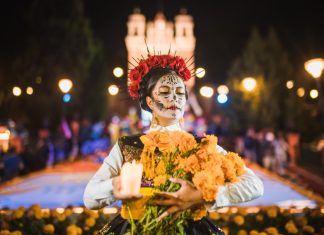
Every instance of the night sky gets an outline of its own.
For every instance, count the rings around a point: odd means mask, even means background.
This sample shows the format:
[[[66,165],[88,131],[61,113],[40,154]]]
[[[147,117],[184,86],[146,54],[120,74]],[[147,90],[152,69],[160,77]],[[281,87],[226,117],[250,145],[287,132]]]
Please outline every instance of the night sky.
[[[117,65],[126,65],[126,50],[124,40],[127,31],[126,24],[128,17],[132,12],[134,7],[139,7],[148,20],[152,20],[158,10],[162,9],[168,20],[172,20],[182,7],[187,8],[188,14],[193,16],[195,24],[194,32],[197,40],[196,47],[196,64],[207,68],[208,78],[214,81],[222,81],[226,79],[228,69],[235,58],[240,55],[254,25],[265,35],[269,27],[274,27],[284,47],[288,52],[295,68],[302,68],[304,60],[317,56],[324,56],[324,1],[318,0],[283,1],[269,0],[265,1],[257,0],[236,1],[230,0],[201,0],[197,1],[177,0],[153,1],[154,0],[132,1],[85,0],[85,14],[90,20],[96,36],[101,39],[108,68]],[[20,42],[24,32],[22,18],[25,8],[29,1],[5,1],[1,7],[1,30],[0,47],[2,64],[6,64],[6,57],[12,56],[12,51],[19,50]]]
[[[196,37],[196,64],[206,67],[209,79],[217,82],[226,79],[228,70],[233,60],[241,53],[254,26],[260,30],[261,34],[265,35],[269,27],[273,27],[277,31],[278,37],[289,54],[294,66],[302,68],[304,60],[317,56],[324,56],[324,1],[305,0],[295,1],[283,1],[269,0],[265,1],[255,0],[240,1],[226,0],[203,0],[195,1],[175,0],[155,1],[151,0],[135,1],[115,1],[113,6],[111,1],[99,0],[87,0],[85,4],[86,15],[90,17],[96,34],[103,40],[107,57],[113,64],[123,62],[126,54],[124,39],[127,32],[126,23],[129,15],[137,5],[148,20],[152,20],[158,10],[162,9],[168,20],[173,20],[181,7],[187,8],[188,14],[193,16],[195,24],[194,32]]]

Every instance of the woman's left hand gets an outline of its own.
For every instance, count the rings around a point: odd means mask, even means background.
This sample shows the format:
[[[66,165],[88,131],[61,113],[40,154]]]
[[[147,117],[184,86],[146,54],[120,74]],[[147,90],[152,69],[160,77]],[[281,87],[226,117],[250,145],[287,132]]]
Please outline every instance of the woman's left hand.
[[[181,184],[181,188],[178,191],[170,193],[168,192],[157,192],[154,194],[166,198],[163,200],[156,200],[152,201],[152,204],[160,205],[165,206],[171,206],[167,210],[158,217],[157,221],[161,220],[165,217],[169,215],[174,214],[174,219],[178,217],[182,212],[190,208],[202,205],[204,202],[201,192],[197,189],[195,187],[191,182],[182,179],[176,178],[171,178],[170,181],[172,182]]]

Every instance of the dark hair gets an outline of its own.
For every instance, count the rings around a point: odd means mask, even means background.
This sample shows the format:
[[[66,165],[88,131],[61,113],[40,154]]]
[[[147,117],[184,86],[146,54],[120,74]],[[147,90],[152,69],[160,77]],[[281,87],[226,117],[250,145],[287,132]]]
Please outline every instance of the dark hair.
[[[139,100],[140,106],[143,109],[147,111],[152,112],[152,111],[149,107],[146,101],[147,96],[151,97],[152,93],[152,91],[160,78],[168,74],[180,75],[175,71],[171,69],[167,68],[156,67],[158,68],[154,68],[144,76],[140,82],[140,87],[138,92],[139,96]],[[186,91],[186,99],[188,98],[187,89]]]

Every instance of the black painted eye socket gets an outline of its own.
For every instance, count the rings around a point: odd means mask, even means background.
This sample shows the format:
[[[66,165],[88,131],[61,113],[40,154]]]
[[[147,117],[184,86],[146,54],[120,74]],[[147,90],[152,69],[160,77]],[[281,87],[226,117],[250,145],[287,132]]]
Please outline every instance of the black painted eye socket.
[[[171,93],[169,92],[159,92],[159,94],[164,95],[169,95]]]

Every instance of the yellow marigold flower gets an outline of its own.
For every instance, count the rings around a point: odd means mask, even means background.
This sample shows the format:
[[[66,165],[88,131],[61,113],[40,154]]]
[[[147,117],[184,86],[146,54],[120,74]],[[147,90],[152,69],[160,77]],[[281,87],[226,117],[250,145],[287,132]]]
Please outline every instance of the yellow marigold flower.
[[[1,230],[0,233],[0,235],[10,235],[10,231],[8,230]]]
[[[270,235],[278,235],[278,231],[277,228],[273,227],[269,227],[264,230]]]
[[[259,235],[269,235],[265,232],[260,232]]]
[[[82,233],[82,229],[77,226],[74,224],[70,225],[66,228],[66,231],[67,235],[81,235]]]
[[[245,230],[239,230],[237,234],[238,235],[248,235],[247,231]]]
[[[276,218],[277,216],[277,212],[278,212],[276,207],[271,207],[266,211],[269,218]]]
[[[34,204],[29,208],[33,211],[37,211],[41,210],[41,208],[39,204]]]
[[[193,210],[192,217],[194,221],[200,220],[205,216],[207,215],[207,210],[205,208],[202,208],[198,209],[194,211]]]
[[[14,210],[12,217],[15,219],[19,219],[23,217],[24,213],[24,210],[19,209],[15,209],[17,210]]]
[[[209,213],[209,218],[213,220],[219,220],[221,218],[219,213],[215,211]]]
[[[84,231],[89,231],[91,229],[89,227],[85,226],[83,228]]]
[[[308,225],[307,225],[303,227],[303,231],[307,233],[313,234],[315,231],[315,230],[312,226]]]
[[[12,232],[11,231],[10,235],[22,235],[22,232],[18,230],[16,230]]]
[[[93,227],[95,225],[96,221],[94,218],[90,217],[85,220],[85,225],[88,227]]]
[[[247,208],[241,207],[239,207],[237,211],[237,213],[243,216],[246,216],[248,213],[246,209]]]
[[[82,229],[79,227],[77,227],[77,235],[82,235]]]
[[[262,214],[257,214],[256,217],[256,221],[261,222],[262,222],[264,218]]]
[[[43,212],[40,210],[38,210],[34,212],[34,215],[37,220],[39,220],[43,218]]]
[[[240,215],[238,215],[234,217],[234,223],[240,226],[244,224],[244,217]]]
[[[288,233],[293,234],[297,234],[298,232],[298,230],[296,226],[292,220],[288,221],[285,225],[285,228]]]
[[[46,234],[54,234],[55,230],[55,229],[54,225],[50,224],[47,224],[43,226],[43,232]]]
[[[251,230],[249,233],[249,235],[259,235],[259,232],[256,230]]]

